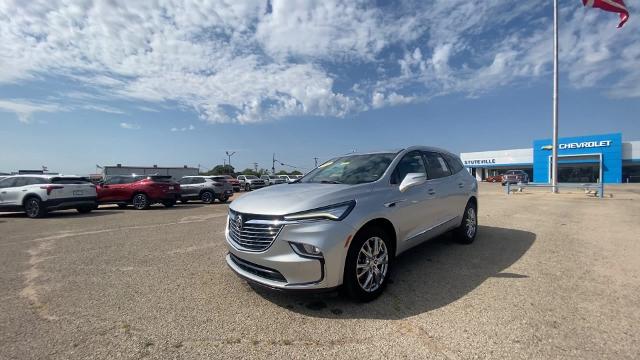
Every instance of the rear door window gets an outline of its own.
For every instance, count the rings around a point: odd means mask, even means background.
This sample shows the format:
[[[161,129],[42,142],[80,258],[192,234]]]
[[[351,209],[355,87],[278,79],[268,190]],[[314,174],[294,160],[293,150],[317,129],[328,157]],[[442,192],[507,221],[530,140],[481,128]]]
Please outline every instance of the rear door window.
[[[15,180],[14,188],[15,187],[21,187],[27,185],[29,185],[29,178],[25,177],[17,177]]]
[[[184,185],[191,184],[192,178],[181,178],[178,182],[179,184]]]
[[[429,179],[435,179],[450,176],[451,172],[447,163],[441,154],[433,152],[425,152],[424,156],[427,163],[427,171]]]
[[[462,170],[464,167],[458,158],[449,154],[443,154],[443,155],[449,166],[452,171],[453,174],[455,174]]]

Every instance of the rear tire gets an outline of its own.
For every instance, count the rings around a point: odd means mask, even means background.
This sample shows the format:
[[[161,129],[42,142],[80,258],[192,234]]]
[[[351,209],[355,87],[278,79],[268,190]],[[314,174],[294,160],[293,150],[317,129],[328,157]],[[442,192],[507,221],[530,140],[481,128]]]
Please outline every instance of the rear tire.
[[[181,198],[180,201],[183,205],[184,204],[188,203],[189,200],[187,199]]]
[[[250,190],[251,192],[251,186],[250,184],[246,184],[245,187],[245,191],[249,192]]]
[[[132,200],[133,207],[137,210],[144,210],[149,208],[150,204],[148,197],[144,193],[135,194]]]
[[[84,214],[90,213],[94,208],[92,207],[81,207],[76,209],[79,213]]]
[[[45,216],[47,212],[44,206],[39,198],[35,197],[31,197],[25,200],[24,207],[25,214],[30,218],[41,218]]]
[[[214,202],[215,200],[215,194],[210,191],[204,191],[200,194],[200,198],[202,202],[206,204],[210,204]]]
[[[222,203],[226,203],[228,200],[229,199],[228,196],[224,195],[226,196],[221,196],[219,199],[220,202]]]
[[[176,201],[174,200],[166,200],[168,201],[163,201],[162,203],[165,207],[169,208],[174,206],[176,203]]]
[[[471,244],[475,240],[477,233],[477,207],[473,201],[469,201],[464,211],[463,218],[460,226],[454,230],[454,235],[457,242],[463,244]]]
[[[393,257],[393,247],[391,241],[391,237],[382,229],[378,227],[368,227],[359,232],[353,240],[349,249],[345,265],[343,281],[346,294],[353,299],[360,302],[368,302],[373,300],[379,296],[384,290],[388,282],[390,276]]]

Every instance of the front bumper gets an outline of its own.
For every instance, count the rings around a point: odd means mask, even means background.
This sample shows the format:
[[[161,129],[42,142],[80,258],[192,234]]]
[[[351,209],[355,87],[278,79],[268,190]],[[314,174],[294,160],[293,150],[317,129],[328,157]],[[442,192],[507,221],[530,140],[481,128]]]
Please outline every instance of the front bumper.
[[[251,282],[274,289],[287,290],[309,290],[332,289],[342,284],[344,264],[347,251],[345,244],[348,237],[355,233],[355,229],[345,222],[328,220],[324,221],[289,223],[284,226],[272,244],[264,251],[256,252],[239,249],[236,243],[229,237],[228,220],[225,235],[229,252],[226,259],[229,267],[239,276]],[[304,243],[316,246],[322,250],[323,255],[321,259],[302,256],[296,253],[291,246],[290,242]]]

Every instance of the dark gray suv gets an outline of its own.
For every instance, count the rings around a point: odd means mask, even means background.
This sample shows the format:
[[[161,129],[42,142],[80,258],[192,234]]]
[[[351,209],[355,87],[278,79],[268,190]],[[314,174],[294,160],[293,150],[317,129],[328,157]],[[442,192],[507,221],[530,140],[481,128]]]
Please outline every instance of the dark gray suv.
[[[178,180],[181,191],[180,199],[183,204],[191,200],[200,200],[206,204],[213,203],[217,199],[221,202],[226,202],[233,193],[233,189],[231,184],[227,182],[223,176],[187,176]]]
[[[508,171],[502,175],[502,184],[503,186],[507,184],[508,182],[509,184],[528,183],[529,181],[529,177],[527,173],[525,171],[521,170],[510,170]]]

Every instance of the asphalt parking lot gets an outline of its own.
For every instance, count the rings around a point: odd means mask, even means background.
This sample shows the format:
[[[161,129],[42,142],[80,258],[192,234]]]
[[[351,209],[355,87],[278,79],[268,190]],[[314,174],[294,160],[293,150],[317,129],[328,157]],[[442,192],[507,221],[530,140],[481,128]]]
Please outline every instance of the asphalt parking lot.
[[[0,262],[3,266],[0,287],[0,359],[91,359],[292,358],[332,357],[353,359],[398,358],[470,359],[475,358],[514,359],[523,358],[638,359],[640,347],[640,188],[630,185],[611,187],[612,198],[594,199],[579,192],[554,196],[542,191],[504,195],[499,184],[480,184],[479,236],[471,246],[457,245],[444,235],[400,257],[388,289],[377,301],[357,305],[337,294],[303,296],[254,290],[228,270],[225,261],[224,227],[228,205],[191,203],[168,209],[156,206],[147,211],[106,207],[85,216],[69,211],[54,213],[46,219],[27,219],[23,214],[0,214]]]

